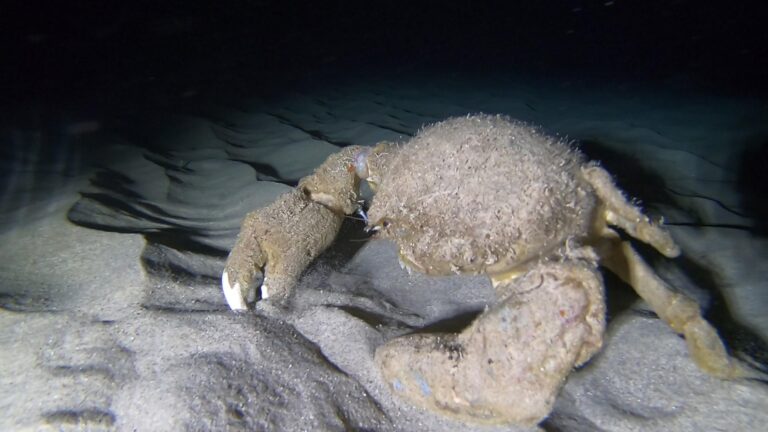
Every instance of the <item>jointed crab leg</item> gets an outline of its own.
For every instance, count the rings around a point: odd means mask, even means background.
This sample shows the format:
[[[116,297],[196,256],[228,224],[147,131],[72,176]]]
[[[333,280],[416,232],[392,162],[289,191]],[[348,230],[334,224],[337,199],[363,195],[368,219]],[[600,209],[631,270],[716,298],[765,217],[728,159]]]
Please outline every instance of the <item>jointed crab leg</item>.
[[[558,392],[573,367],[584,363],[601,347],[605,321],[605,308],[602,278],[592,262],[569,260],[561,263],[537,263],[519,277],[503,281],[506,296],[478,316],[474,322],[459,334],[411,334],[396,338],[376,350],[375,359],[396,394],[423,408],[439,411],[461,420],[484,423],[514,423],[532,425],[541,421],[551,410]]]
[[[716,330],[702,317],[699,305],[693,300],[680,293],[676,292],[655,273],[627,241],[621,241],[619,234],[607,225],[617,226],[632,236],[649,244],[668,257],[679,256],[680,250],[668,232],[661,226],[653,222],[635,206],[628,202],[606,171],[594,164],[581,169],[584,177],[593,187],[601,202],[599,209],[605,213],[597,216],[596,233],[603,239],[596,248],[602,257],[601,263],[630,285],[673,330],[685,336],[691,356],[698,366],[707,373],[720,378],[735,378],[743,375],[744,371],[728,354]]]
[[[638,207],[628,202],[620,190],[615,185],[609,173],[599,166],[591,164],[582,168],[582,174],[587,181],[594,189],[596,194],[601,201],[604,215],[597,217],[600,222],[604,221],[611,225],[617,226],[633,237],[651,245],[667,257],[673,258],[680,254],[680,249],[667,231],[657,224],[653,223]]]
[[[601,262],[613,272],[632,286],[641,298],[646,301],[662,320],[669,324],[671,328],[685,337],[690,355],[699,368],[716,377],[729,379],[744,376],[745,370],[733,359],[728,354],[716,330],[702,317],[699,305],[695,301],[680,293],[676,292],[655,273],[626,240],[616,244],[617,253],[612,257]]]

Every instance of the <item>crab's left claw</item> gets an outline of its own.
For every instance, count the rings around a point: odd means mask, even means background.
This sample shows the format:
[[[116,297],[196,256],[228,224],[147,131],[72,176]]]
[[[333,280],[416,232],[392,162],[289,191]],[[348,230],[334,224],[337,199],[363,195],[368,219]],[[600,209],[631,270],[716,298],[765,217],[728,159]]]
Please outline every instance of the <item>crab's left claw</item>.
[[[343,221],[343,216],[310,199],[301,190],[295,190],[281,196],[278,200],[266,207],[249,213],[245,219],[235,245],[229,255],[222,274],[222,288],[226,301],[232,310],[246,310],[249,298],[259,298],[253,295],[259,276],[264,275],[260,288],[260,300],[270,298],[277,302],[287,301],[301,274],[316,257],[331,244]]]
[[[264,274],[260,289],[261,298],[283,303],[288,298],[303,272],[315,258],[332,243],[346,215],[354,213],[358,206],[358,180],[354,174],[354,156],[362,149],[358,146],[349,146],[332,155],[309,176],[302,178],[297,188],[282,195],[272,204],[249,213],[244,220],[235,245],[228,257],[222,276],[222,290],[231,310],[246,310],[258,275]]]
[[[266,254],[262,248],[261,241],[263,234],[260,227],[263,216],[263,211],[258,210],[248,214],[242,224],[241,230],[236,242],[227,259],[222,275],[222,287],[225,298],[230,308],[235,311],[242,311],[247,310],[248,297],[252,297],[255,286],[254,282],[262,273],[267,261]],[[267,298],[266,291],[262,288],[262,298]]]
[[[234,311],[244,311],[248,309],[247,305],[247,301],[249,294],[250,287],[234,278],[230,280],[229,272],[225,270],[222,275],[222,286],[224,295],[229,307]]]

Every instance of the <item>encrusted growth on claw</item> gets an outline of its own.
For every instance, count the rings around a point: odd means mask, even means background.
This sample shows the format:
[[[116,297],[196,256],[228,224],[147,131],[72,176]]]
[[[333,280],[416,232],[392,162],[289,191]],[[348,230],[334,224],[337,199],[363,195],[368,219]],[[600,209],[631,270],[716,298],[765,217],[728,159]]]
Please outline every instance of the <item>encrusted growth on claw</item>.
[[[359,146],[349,146],[339,152],[328,157],[324,163],[311,175],[300,180],[298,187],[310,200],[321,204],[333,211],[346,215],[354,213],[358,206],[359,179],[349,167],[354,165],[358,154],[364,149]]]
[[[222,288],[228,304],[232,310],[247,310],[247,299],[253,288],[255,277],[259,272],[265,274],[260,289],[261,299],[274,298],[279,302],[286,300],[304,269],[332,243],[342,223],[344,216],[355,212],[359,208],[358,199],[359,178],[349,169],[361,147],[351,146],[331,156],[311,175],[302,179],[296,189],[283,195],[270,205],[249,213],[244,220],[237,241],[228,258],[222,276]]]
[[[350,146],[332,155],[309,176],[302,179],[295,190],[285,194],[269,206],[250,213],[246,216],[236,243],[229,256],[222,277],[222,289],[228,304],[232,310],[246,310],[248,296],[254,292],[254,281],[256,273],[265,273],[259,292],[262,300],[272,297],[282,301],[287,298],[301,273],[334,239],[345,215],[358,214],[374,232],[377,228],[373,227],[359,200],[359,185],[361,180],[367,180],[373,189],[377,185],[388,161],[394,153],[395,146],[389,143],[382,143],[373,148]]]

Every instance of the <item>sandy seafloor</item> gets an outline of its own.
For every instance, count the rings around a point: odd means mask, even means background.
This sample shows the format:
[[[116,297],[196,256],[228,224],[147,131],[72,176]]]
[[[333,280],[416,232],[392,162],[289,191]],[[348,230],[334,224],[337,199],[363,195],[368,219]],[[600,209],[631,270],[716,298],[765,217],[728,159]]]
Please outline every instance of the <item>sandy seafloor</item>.
[[[758,366],[768,364],[768,242],[765,236],[765,191],[742,174],[748,170],[759,179],[768,141],[768,106],[759,100],[621,86],[583,87],[505,77],[466,81],[461,77],[376,78],[310,87],[272,98],[219,99],[187,91],[173,95],[170,103],[139,113],[113,113],[104,118],[64,110],[56,112],[57,124],[18,123],[2,132],[12,145],[5,158],[0,271],[0,430],[412,430],[427,431],[519,429],[463,425],[411,407],[393,396],[373,364],[373,350],[391,337],[458,315],[477,312],[494,300],[492,289],[484,278],[430,278],[401,271],[391,244],[367,241],[360,222],[349,219],[335,245],[306,272],[287,312],[260,302],[252,313],[236,314],[228,311],[219,287],[219,274],[245,212],[267,204],[343,145],[406,139],[425,124],[456,115],[481,112],[504,114],[543,126],[547,131],[572,141],[614,173],[619,184],[655,217],[663,215],[684,253],[669,261],[644,248],[644,255],[671,284],[699,300],[735,355]],[[551,415],[540,427],[549,431],[680,431],[759,430],[768,424],[768,385],[757,380],[720,381],[701,373],[689,359],[684,341],[653,315],[628,287],[606,274],[610,321],[604,350],[570,376]],[[52,139],[63,152],[57,156],[47,151]]]

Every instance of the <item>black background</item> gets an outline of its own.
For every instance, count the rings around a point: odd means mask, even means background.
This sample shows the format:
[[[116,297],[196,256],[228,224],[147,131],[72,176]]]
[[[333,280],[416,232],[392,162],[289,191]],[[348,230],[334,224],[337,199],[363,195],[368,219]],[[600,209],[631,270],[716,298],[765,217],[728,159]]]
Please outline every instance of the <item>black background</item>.
[[[205,2],[183,1],[77,2],[10,2],[0,6],[2,25],[2,71],[3,99],[47,100],[97,94],[103,97],[136,97],[158,85],[167,88],[211,88],[248,83],[272,90],[313,73],[360,76],[378,71],[395,73],[410,68],[445,72],[520,73],[547,79],[660,83],[671,82],[712,92],[757,96],[766,96],[766,16],[760,2],[745,1],[715,2],[678,0],[656,1],[510,1],[506,2],[462,1],[326,1],[302,2],[264,0]]]

